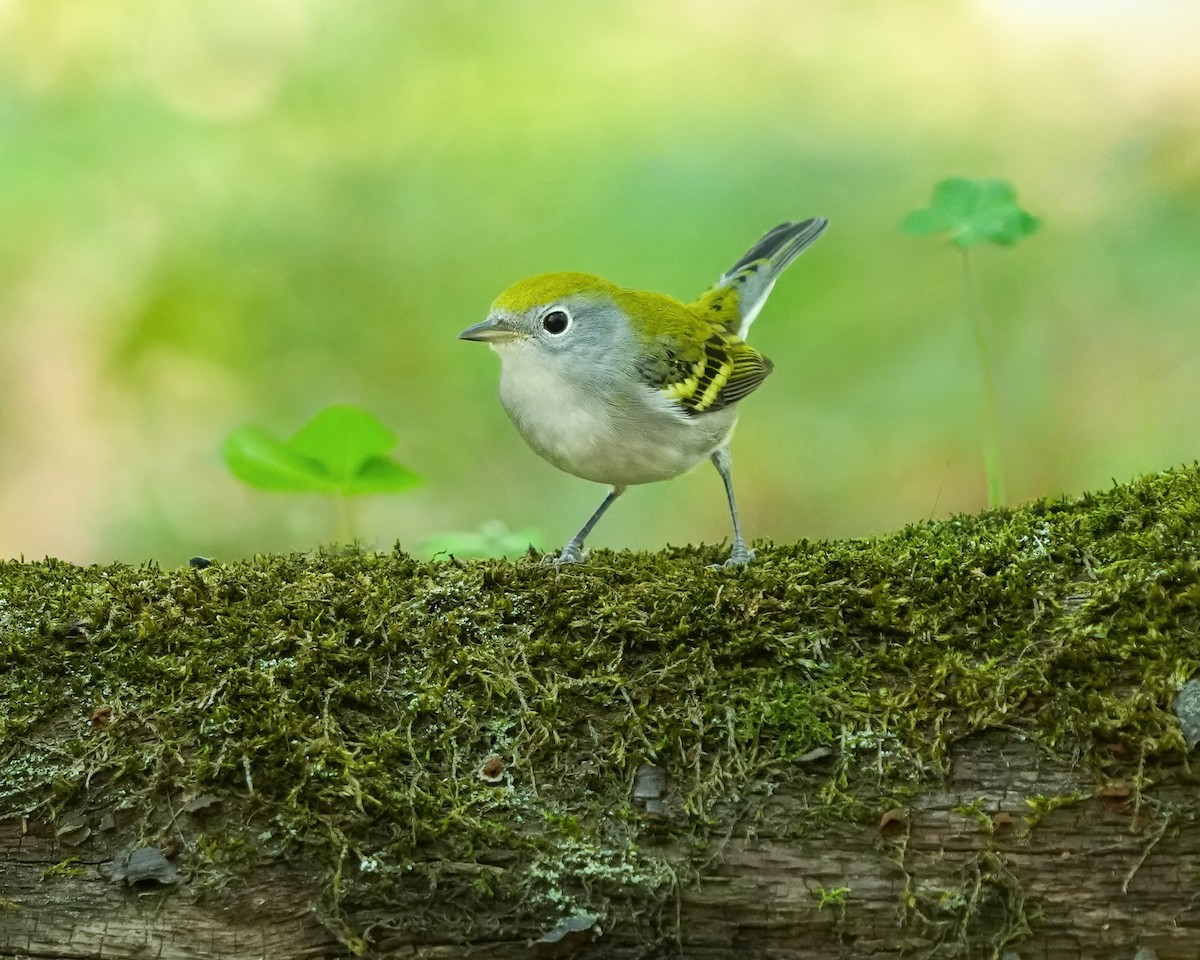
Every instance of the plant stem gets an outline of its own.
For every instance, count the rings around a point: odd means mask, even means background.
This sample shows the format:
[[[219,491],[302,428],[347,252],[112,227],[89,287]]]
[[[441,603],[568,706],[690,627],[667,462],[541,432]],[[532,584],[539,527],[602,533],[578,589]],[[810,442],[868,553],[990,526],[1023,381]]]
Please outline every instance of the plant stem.
[[[354,534],[349,497],[343,493],[339,492],[334,495],[337,508],[338,526],[338,542],[345,546],[350,546],[354,540]]]
[[[989,507],[996,508],[1004,505],[1005,495],[999,446],[994,368],[994,355],[991,342],[991,334],[983,310],[977,282],[972,268],[968,248],[962,248],[962,259],[967,310],[977,347],[981,370],[982,398],[982,432]]]

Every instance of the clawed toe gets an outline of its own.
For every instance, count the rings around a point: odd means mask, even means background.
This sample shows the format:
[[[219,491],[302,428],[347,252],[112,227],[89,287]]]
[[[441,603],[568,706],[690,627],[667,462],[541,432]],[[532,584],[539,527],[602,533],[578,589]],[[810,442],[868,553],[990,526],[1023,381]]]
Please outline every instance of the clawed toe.
[[[548,558],[543,562],[548,562],[557,565],[582,562],[587,556],[589,552],[584,550],[578,545],[572,542],[567,544],[562,551],[557,557]]]
[[[710,569],[734,569],[743,567],[755,558],[756,552],[739,543],[735,545],[729,558],[722,563],[712,564]]]

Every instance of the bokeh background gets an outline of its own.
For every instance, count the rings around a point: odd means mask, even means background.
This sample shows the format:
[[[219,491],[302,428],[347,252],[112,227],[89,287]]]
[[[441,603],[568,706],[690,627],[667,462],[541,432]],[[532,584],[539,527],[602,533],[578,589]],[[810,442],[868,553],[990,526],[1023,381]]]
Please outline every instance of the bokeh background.
[[[597,504],[604,490],[546,466],[523,445],[495,398],[499,361],[484,347],[455,340],[506,285],[530,273],[576,268],[688,299],[710,283],[765,229],[784,219],[825,214],[833,227],[780,282],[752,337],[778,370],[745,405],[734,449],[738,490],[750,535],[778,540],[865,535],[984,506],[977,358],[963,312],[958,256],[942,241],[903,236],[897,226],[944,175],[1007,177],[1044,228],[1015,249],[981,249],[976,263],[998,350],[1002,450],[1010,502],[1083,491],[1197,458],[1200,448],[1200,9],[1194,0],[813,0],[598,0],[584,4],[549,0],[0,0],[0,556],[183,563],[193,553],[226,557],[315,546],[333,536],[333,508],[314,498],[269,495],[241,487],[218,454],[228,431],[250,421],[286,437],[333,401],[365,405],[399,435],[396,458],[427,479],[417,492],[361,504],[358,532],[381,550],[499,521],[559,546]],[[641,548],[728,537],[720,479],[706,466],[671,483],[632,489],[594,533],[593,545]]]

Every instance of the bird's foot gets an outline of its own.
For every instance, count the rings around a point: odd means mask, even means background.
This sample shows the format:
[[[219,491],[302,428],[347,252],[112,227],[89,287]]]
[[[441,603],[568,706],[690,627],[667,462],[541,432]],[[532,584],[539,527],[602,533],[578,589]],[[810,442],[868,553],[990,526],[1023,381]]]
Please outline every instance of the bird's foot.
[[[743,541],[735,541],[730,557],[725,562],[711,565],[713,569],[733,569],[742,567],[746,565],[755,558],[756,554],[754,550],[747,548]]]
[[[581,545],[573,541],[568,543],[557,557],[547,557],[542,561],[557,565],[582,562],[588,556],[588,551],[583,550]]]

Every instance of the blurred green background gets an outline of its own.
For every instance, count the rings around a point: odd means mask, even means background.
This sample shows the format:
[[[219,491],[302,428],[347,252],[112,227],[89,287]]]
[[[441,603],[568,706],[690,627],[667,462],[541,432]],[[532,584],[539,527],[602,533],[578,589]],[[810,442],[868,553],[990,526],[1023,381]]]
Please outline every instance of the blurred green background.
[[[1080,491],[1197,458],[1200,445],[1200,57],[1200,6],[1192,0],[933,0],[788,3],[777,0],[427,2],[386,0],[2,0],[0,33],[0,556],[165,562],[314,547],[334,530],[327,504],[243,489],[219,460],[221,439],[247,421],[288,436],[327,403],[353,402],[371,409],[401,437],[395,457],[427,479],[415,493],[363,503],[359,533],[382,550],[498,520],[560,546],[599,502],[603,489],[556,471],[527,450],[496,400],[499,360],[484,347],[455,340],[505,286],[530,273],[573,268],[688,299],[703,290],[765,229],[784,219],[826,214],[832,229],[783,278],[752,334],[777,371],[744,406],[734,449],[737,486],[749,535],[783,540],[868,534],[984,505],[977,360],[962,308],[959,260],[944,242],[902,236],[897,223],[946,175],[1007,177],[1044,229],[1015,249],[982,248],[976,261],[998,348],[1002,443],[1010,502]],[[632,489],[598,528],[590,544],[638,549],[729,536],[720,479],[707,465],[671,483]]]

